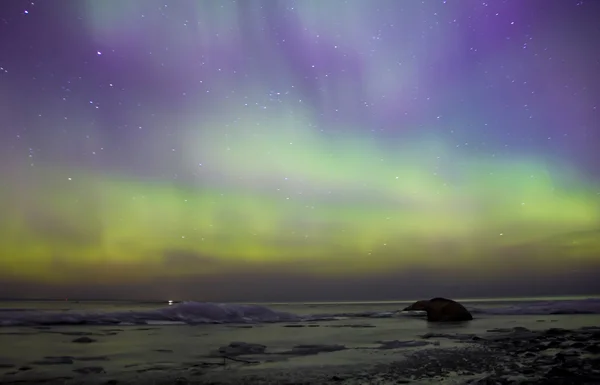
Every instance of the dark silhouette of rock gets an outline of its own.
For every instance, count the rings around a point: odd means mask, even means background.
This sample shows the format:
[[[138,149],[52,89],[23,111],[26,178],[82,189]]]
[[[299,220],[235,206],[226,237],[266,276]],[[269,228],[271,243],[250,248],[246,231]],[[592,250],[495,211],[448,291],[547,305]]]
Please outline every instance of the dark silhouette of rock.
[[[281,354],[302,356],[307,355],[315,355],[321,353],[326,353],[339,351],[348,349],[344,345],[340,345],[336,344],[335,345],[315,344],[311,344],[307,345],[300,345],[294,346],[291,350],[283,352]]]
[[[80,337],[72,340],[73,343],[89,343],[96,342],[96,340],[85,336],[84,337]]]
[[[260,354],[264,354],[266,350],[266,346],[260,344],[240,342],[232,342],[227,346],[223,346],[218,349],[218,354],[222,356],[224,355],[234,357],[243,355]]]
[[[468,321],[473,319],[472,315],[464,306],[457,302],[446,298],[434,298],[430,300],[424,300],[418,301],[402,310],[405,311],[425,311],[427,314],[427,320],[431,322],[449,322]]]
[[[73,357],[74,360],[79,361],[108,361],[110,357],[106,356],[81,356],[79,357]]]
[[[84,367],[75,369],[72,371],[82,374],[96,374],[105,373],[105,372],[104,368],[100,367],[90,366],[92,367]]]
[[[377,341],[380,345],[376,349],[382,350],[403,348],[418,347],[430,345],[435,345],[437,344],[425,341],[418,341],[412,340],[406,341],[393,340],[389,341]]]
[[[36,365],[69,365],[74,363],[73,358],[74,357],[68,356],[48,356],[41,360],[35,361],[31,364]]]

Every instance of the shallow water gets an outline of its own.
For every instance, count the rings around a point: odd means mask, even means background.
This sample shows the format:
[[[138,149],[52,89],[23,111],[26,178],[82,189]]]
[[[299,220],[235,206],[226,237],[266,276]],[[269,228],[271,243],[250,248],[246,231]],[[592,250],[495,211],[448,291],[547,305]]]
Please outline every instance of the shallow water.
[[[254,370],[258,368],[292,368],[300,366],[365,365],[400,359],[402,354],[420,347],[386,350],[360,349],[377,347],[380,341],[398,340],[403,341],[415,340],[425,333],[472,334],[483,334],[492,329],[519,326],[534,330],[553,328],[573,328],[600,326],[600,314],[569,314],[555,315],[539,314],[521,315],[517,314],[505,315],[476,313],[474,321],[454,324],[433,324],[419,317],[396,314],[387,318],[378,318],[377,314],[394,311],[407,304],[398,302],[310,304],[270,304],[271,309],[305,316],[309,314],[336,314],[338,319],[321,321],[239,324],[203,324],[197,325],[175,324],[77,326],[73,325],[0,327],[0,364],[35,367],[32,371],[10,375],[15,376],[72,374],[73,369],[93,365],[100,365],[110,374],[133,371],[142,366],[158,364],[170,365],[215,360],[207,357],[219,348],[235,341],[266,345],[268,353],[278,353],[292,349],[295,345],[318,344],[337,344],[346,346],[352,350],[299,357],[253,366],[240,367],[240,370]],[[120,312],[125,310],[144,311],[160,308],[162,304],[116,303],[1,303],[2,309],[30,309],[27,311],[67,311]],[[530,309],[532,301],[509,301],[466,302],[467,307],[473,309]],[[77,361],[71,365],[30,365],[48,356],[105,357],[103,361]],[[71,342],[83,334],[97,341],[87,344]],[[456,343],[443,338],[432,338],[442,347],[456,345]],[[361,314],[370,314],[376,317],[340,317],[339,314]],[[0,368],[0,380],[10,372],[15,368]],[[564,304],[556,308],[565,309]]]
[[[41,330],[29,327],[9,327],[0,329],[0,361],[23,365],[47,356],[109,356],[111,361],[120,361],[119,365],[138,362],[179,361],[192,361],[234,341],[264,344],[272,352],[291,349],[294,345],[309,344],[341,344],[350,348],[375,347],[380,340],[413,340],[426,333],[447,333],[482,334],[491,329],[521,326],[534,330],[546,329],[550,327],[571,328],[600,325],[600,315],[570,315],[528,316],[494,316],[482,317],[470,322],[458,324],[433,324],[416,317],[403,317],[379,319],[347,319],[332,321],[308,323],[319,327],[291,327],[285,323],[254,325],[250,328],[244,325],[169,325],[103,326],[54,326],[47,330]],[[86,333],[98,342],[87,344],[78,344],[70,341]],[[172,350],[172,353],[156,352],[160,350]],[[366,327],[346,327],[347,325],[370,326]]]

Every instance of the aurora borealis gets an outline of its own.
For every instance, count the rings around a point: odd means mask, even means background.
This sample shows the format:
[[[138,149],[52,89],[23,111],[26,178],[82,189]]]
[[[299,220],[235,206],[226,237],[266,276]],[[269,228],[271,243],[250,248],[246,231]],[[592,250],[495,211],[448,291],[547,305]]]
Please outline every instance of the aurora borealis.
[[[438,287],[467,296],[491,293],[487,288],[519,286],[522,293],[556,288],[557,283],[590,292],[600,289],[593,275],[600,272],[600,55],[595,42],[600,36],[598,3],[581,1],[529,1],[259,0],[245,1],[65,0],[29,2],[13,0],[2,5],[0,29],[0,164],[0,280],[9,295],[114,296],[121,298],[277,299],[410,297],[431,291],[441,273],[445,277]],[[303,297],[308,281],[315,291]]]

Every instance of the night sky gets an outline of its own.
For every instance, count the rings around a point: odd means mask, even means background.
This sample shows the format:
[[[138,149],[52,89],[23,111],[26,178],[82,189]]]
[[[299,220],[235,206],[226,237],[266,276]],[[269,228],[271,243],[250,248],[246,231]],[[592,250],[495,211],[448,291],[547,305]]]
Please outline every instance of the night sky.
[[[294,0],[63,0],[39,1],[1,0],[0,11],[0,297],[124,298],[218,300],[349,300],[456,296],[460,297],[592,293],[600,291],[600,35],[600,1],[552,0]]]

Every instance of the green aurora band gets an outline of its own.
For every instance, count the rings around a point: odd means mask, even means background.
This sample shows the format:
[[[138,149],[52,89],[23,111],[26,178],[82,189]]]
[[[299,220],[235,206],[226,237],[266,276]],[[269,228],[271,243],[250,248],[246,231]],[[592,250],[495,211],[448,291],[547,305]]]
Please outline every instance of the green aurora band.
[[[221,274],[242,269],[286,268],[303,273],[336,276],[364,275],[431,267],[492,273],[517,266],[538,269],[565,269],[596,262],[600,251],[598,186],[588,185],[574,173],[533,158],[466,156],[431,138],[414,140],[391,149],[359,136],[334,138],[328,143],[306,129],[308,121],[271,116],[257,124],[257,117],[240,118],[225,131],[208,130],[200,124],[190,124],[182,143],[185,162],[198,166],[197,181],[170,181],[56,166],[28,168],[2,178],[10,188],[0,191],[4,221],[0,222],[0,270],[4,277],[51,282],[117,282],[169,276]],[[215,124],[224,111],[217,111],[208,124]],[[148,150],[140,142],[140,151]]]
[[[378,6],[365,2],[328,1],[266,2],[260,7],[249,1],[214,2],[114,1],[86,0],[56,14],[54,22],[71,35],[83,36],[81,47],[67,39],[59,52],[53,48],[31,56],[31,66],[1,64],[24,79],[0,91],[3,136],[0,145],[0,282],[32,283],[31,287],[85,287],[195,278],[199,280],[244,273],[266,280],[290,273],[327,279],[366,278],[422,272],[419,278],[443,269],[451,279],[488,277],[508,281],[516,274],[551,279],[563,273],[600,267],[600,185],[571,154],[591,157],[594,137],[582,146],[585,124],[597,120],[592,80],[598,70],[569,22],[554,23],[530,10],[527,2],[436,2],[382,1]],[[20,52],[31,43],[14,43]],[[30,66],[44,76],[29,73]]]

